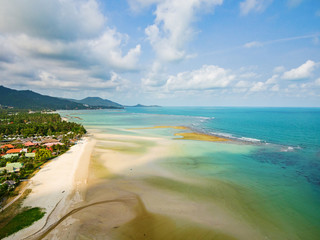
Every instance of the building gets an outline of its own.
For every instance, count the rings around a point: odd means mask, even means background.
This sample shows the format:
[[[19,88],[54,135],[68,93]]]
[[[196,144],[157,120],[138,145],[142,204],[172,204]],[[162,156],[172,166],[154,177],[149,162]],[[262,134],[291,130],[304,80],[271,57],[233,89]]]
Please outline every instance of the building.
[[[34,158],[35,156],[35,152],[31,152],[33,153],[27,153],[26,152],[25,157],[30,158]]]
[[[11,144],[4,144],[6,145],[2,145],[0,148],[3,148],[12,149],[15,147]]]
[[[17,153],[23,152],[21,151],[24,150],[20,148],[18,149],[11,149],[6,152],[6,154]]]
[[[64,144],[59,142],[56,142],[52,143],[48,143],[42,144],[48,147],[51,147],[55,145],[64,145]]]
[[[30,141],[29,141],[25,143],[24,142],[24,146],[28,147],[37,145],[37,144]]]
[[[9,159],[15,157],[19,157],[19,154],[17,153],[10,153],[12,154],[7,154],[2,156],[2,158],[7,159]]]
[[[7,184],[9,188],[10,189],[15,187],[16,182],[12,180],[7,180],[1,184]]]
[[[53,139],[49,138],[51,139],[46,139],[42,141],[42,144],[51,143],[56,143],[60,141],[56,139]]]
[[[21,171],[20,170],[23,166],[23,164],[19,162],[16,162],[12,163],[8,163],[7,162],[6,167],[0,168],[0,172],[4,172],[2,171],[7,170],[8,173],[17,172]]]

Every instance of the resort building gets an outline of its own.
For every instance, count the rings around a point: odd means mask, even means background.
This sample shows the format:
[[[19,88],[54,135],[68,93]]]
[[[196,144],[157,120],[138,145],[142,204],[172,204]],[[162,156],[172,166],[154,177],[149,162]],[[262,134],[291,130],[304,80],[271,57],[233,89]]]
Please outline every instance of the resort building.
[[[5,149],[3,148],[12,149],[15,147],[11,144],[4,144],[6,145],[2,145],[0,148]]]
[[[42,144],[51,143],[58,143],[59,141],[60,140],[49,138],[51,139],[46,139],[42,141]]]
[[[12,154],[7,154],[2,156],[2,158],[7,159],[16,158],[14,157],[19,157],[19,154],[17,153],[10,153]]]
[[[23,164],[19,162],[15,162],[13,163],[8,163],[7,162],[6,167],[0,168],[0,172],[3,172],[5,170],[9,173],[15,172],[19,172],[20,170],[23,166]]]
[[[6,154],[17,153],[23,152],[21,151],[24,150],[20,148],[18,149],[11,149],[6,152]]]
[[[25,143],[24,142],[24,146],[28,147],[37,145],[37,143],[34,143],[30,141],[29,141]]]
[[[34,158],[35,156],[35,152],[31,152],[33,153],[27,153],[26,152],[25,157],[30,158]]]
[[[9,188],[12,188],[10,189],[14,188],[14,187],[16,183],[15,181],[11,180],[7,180],[1,184],[7,184]]]

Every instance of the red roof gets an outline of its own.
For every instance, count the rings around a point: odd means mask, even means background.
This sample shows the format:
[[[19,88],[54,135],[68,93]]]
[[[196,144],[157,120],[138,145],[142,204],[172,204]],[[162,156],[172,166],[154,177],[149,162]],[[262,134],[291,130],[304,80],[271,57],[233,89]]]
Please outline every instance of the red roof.
[[[1,148],[3,148],[8,147],[6,148],[10,149],[14,148],[14,146],[10,144],[5,144],[7,145],[2,145]]]
[[[46,149],[52,152],[53,152],[53,148],[51,147],[47,147]]]
[[[36,145],[36,144],[29,141],[29,142],[24,143],[24,146],[32,146]]]
[[[22,149],[11,149],[6,152],[7,154],[14,153],[20,153]]]

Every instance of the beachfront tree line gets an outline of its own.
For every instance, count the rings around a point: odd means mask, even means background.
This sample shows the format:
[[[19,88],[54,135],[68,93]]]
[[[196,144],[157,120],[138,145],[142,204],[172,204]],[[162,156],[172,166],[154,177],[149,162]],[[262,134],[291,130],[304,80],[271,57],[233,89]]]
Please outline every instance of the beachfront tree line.
[[[24,110],[21,110],[14,112],[11,110],[2,109],[4,110],[0,110],[0,139],[6,136],[15,136],[19,135],[25,138],[35,136],[46,136],[66,134],[66,133],[70,132],[81,135],[85,134],[86,132],[85,128],[81,125],[73,122],[67,122],[62,120],[59,114],[47,114],[39,112],[35,113],[29,113]]]
[[[18,162],[23,164],[23,166],[19,172],[9,172],[6,170],[0,172],[0,202],[8,196],[12,195],[14,188],[5,183],[8,181],[14,181],[16,186],[20,181],[21,179],[25,179],[33,175],[36,169],[37,169],[47,161],[66,152],[73,144],[73,139],[75,138],[79,139],[86,131],[82,125],[71,122],[62,121],[59,114],[33,113],[29,113],[24,110],[14,110],[16,111],[11,110],[0,110],[0,137],[2,136],[6,141],[2,143],[13,144],[16,149],[21,148],[26,148],[22,142],[28,141],[22,137],[34,137],[38,140],[44,139],[43,137],[55,135],[60,137],[52,137],[54,138],[58,138],[61,144],[53,145],[49,147],[39,144],[27,147],[27,153],[35,152],[35,157],[26,157],[26,152],[20,152],[17,156],[13,156],[10,158],[0,157],[0,167],[5,167],[7,163],[11,163]],[[20,142],[12,141],[8,141],[8,136],[20,138]],[[6,154],[8,147],[0,148],[0,155]]]

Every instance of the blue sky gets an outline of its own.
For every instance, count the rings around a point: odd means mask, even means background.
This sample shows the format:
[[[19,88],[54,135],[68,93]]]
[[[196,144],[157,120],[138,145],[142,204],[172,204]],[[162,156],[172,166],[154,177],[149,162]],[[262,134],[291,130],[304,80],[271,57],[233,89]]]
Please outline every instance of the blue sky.
[[[32,0],[26,1],[12,0],[0,2],[0,84],[14,89],[30,89],[40,93],[55,96],[80,99],[89,96],[97,96],[128,105],[137,103],[179,106],[315,106],[320,107],[320,0],[240,0],[114,0],[110,1],[94,0]]]

